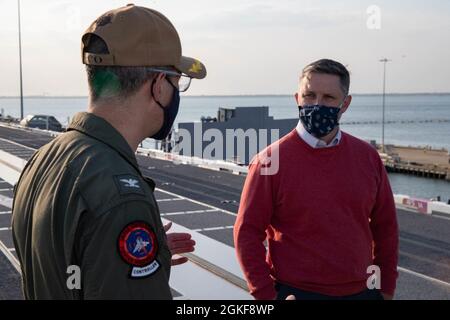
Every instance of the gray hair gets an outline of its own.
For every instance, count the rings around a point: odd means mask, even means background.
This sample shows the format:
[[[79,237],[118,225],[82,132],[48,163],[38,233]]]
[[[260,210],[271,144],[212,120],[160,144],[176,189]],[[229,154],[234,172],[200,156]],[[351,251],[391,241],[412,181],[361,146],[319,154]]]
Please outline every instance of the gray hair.
[[[328,59],[321,59],[310,64],[303,69],[301,77],[301,80],[308,76],[309,74],[314,73],[318,73],[336,75],[340,78],[341,88],[345,95],[348,95],[350,87],[350,74],[346,67],[340,63],[336,61]]]
[[[101,100],[117,99],[123,101],[137,92],[148,80],[152,80],[157,73],[151,71],[149,67],[133,67],[111,66],[104,66],[86,65],[86,69],[88,78],[88,83],[91,100],[94,102]],[[109,53],[106,43],[98,36],[92,34],[84,51],[90,53],[105,54]]]

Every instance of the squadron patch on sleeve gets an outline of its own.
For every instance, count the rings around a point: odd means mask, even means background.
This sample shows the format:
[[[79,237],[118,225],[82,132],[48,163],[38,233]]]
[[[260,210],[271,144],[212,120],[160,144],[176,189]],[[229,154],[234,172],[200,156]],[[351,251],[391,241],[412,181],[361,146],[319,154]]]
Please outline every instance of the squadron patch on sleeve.
[[[118,241],[119,254],[124,261],[132,267],[130,274],[130,278],[141,278],[149,276],[156,272],[159,269],[160,265],[156,259],[156,257],[158,250],[158,245],[156,235],[148,224],[144,222],[137,221],[127,225],[121,232]]]

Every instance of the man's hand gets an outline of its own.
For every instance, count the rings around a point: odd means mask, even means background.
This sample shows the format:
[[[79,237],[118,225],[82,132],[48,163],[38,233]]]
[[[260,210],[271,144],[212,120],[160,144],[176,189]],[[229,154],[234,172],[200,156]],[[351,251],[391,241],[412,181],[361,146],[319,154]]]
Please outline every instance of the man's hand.
[[[171,233],[167,234],[167,232],[172,226],[172,222],[167,223],[164,227],[167,237],[167,241],[169,249],[172,255],[171,265],[174,266],[186,263],[189,259],[185,257],[173,258],[174,255],[186,253],[195,251],[195,241],[191,239],[191,235],[187,233]]]

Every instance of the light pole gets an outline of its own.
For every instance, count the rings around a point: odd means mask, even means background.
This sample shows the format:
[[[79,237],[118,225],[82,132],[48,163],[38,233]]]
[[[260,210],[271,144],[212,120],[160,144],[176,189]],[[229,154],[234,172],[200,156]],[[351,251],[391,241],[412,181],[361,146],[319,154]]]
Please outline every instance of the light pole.
[[[19,37],[19,53],[20,73],[20,105],[21,111],[20,109],[21,114],[21,118],[22,120],[24,116],[23,103],[23,88],[22,69],[22,52],[21,33],[21,19],[20,4],[20,0],[18,0],[18,17]]]
[[[385,153],[385,104],[386,84],[386,69],[387,63],[391,61],[390,59],[384,58],[379,61],[384,63],[383,88],[383,95],[382,114],[382,152]]]

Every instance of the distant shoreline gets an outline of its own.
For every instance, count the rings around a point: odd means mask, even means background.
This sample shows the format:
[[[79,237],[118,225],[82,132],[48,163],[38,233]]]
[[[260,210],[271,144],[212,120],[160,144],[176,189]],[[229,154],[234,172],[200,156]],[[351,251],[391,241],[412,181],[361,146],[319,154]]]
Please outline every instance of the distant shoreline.
[[[237,98],[260,97],[291,97],[293,94],[243,94],[241,95],[183,95],[182,98],[231,98],[235,97]],[[24,96],[24,99],[87,99],[89,96],[47,96],[32,95],[28,96]],[[426,95],[441,96],[446,96],[450,95],[450,92],[440,92],[436,93],[390,93],[385,96],[422,96]],[[351,96],[382,96],[382,93],[356,93]],[[0,99],[19,99],[19,96],[0,96]]]

